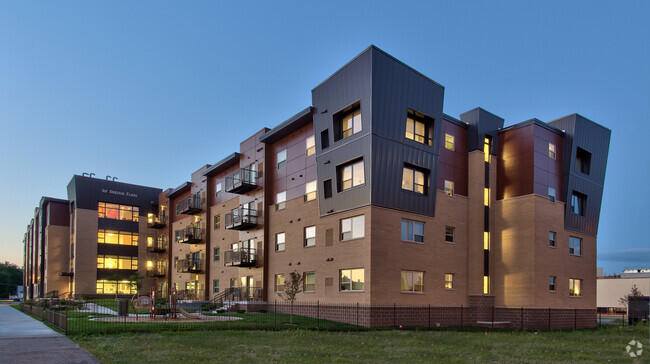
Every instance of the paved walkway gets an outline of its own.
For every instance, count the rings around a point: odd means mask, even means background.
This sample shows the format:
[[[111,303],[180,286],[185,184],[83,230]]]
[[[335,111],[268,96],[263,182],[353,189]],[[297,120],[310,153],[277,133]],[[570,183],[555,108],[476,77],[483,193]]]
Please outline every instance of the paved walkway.
[[[0,305],[0,362],[5,363],[100,363],[99,361],[65,336],[54,331],[41,322],[7,305]]]

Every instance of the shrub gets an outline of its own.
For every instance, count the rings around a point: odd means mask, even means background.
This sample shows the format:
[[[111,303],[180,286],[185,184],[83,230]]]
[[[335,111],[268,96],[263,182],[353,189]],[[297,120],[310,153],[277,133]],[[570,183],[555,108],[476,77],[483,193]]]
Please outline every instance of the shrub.
[[[247,311],[244,309],[238,309],[234,311],[239,314],[243,314]]]
[[[227,311],[224,309],[219,309],[218,308],[217,313],[224,313]]]
[[[258,309],[257,312],[261,313],[265,313],[269,312],[265,309],[261,308],[262,309]]]

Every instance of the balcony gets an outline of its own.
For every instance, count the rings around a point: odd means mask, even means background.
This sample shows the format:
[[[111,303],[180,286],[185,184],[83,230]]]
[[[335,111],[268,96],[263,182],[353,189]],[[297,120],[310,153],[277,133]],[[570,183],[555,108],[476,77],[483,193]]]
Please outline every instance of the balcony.
[[[194,194],[182,199],[177,205],[176,208],[178,214],[183,214],[194,215],[200,213],[202,209],[203,198],[201,196],[201,192],[197,192],[199,193]]]
[[[202,236],[203,231],[198,223],[197,223],[180,230],[175,230],[175,242],[182,244],[199,244],[203,243]]]
[[[242,248],[234,250],[226,251],[224,254],[224,266],[243,267],[255,267],[257,263],[257,256],[255,248]]]
[[[198,273],[202,272],[203,268],[202,267],[202,263],[201,259],[184,259],[176,261],[176,271],[179,273]]]
[[[166,213],[163,209],[159,214],[160,215],[156,216],[152,213],[148,214],[147,224],[148,228],[161,228],[166,226],[167,216],[166,217]]]
[[[244,230],[251,229],[257,227],[257,210],[246,208],[239,208],[225,214],[225,228],[233,230]]]
[[[150,263],[152,264],[150,266],[149,264],[150,262],[147,263],[147,267],[146,276],[149,277],[165,277],[166,275],[167,267],[166,260],[158,260]]]
[[[167,248],[167,239],[166,235],[163,235],[158,237],[158,239],[153,242],[152,245],[148,245],[146,250],[150,253],[158,253],[165,252]]]
[[[229,193],[243,194],[244,193],[257,188],[257,172],[250,168],[242,168],[225,177],[225,191]]]

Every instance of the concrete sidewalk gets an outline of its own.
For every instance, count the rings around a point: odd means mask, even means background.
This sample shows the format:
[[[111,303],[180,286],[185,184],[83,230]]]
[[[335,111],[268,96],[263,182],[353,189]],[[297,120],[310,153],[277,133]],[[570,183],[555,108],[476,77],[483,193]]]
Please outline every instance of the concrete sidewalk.
[[[65,336],[54,331],[41,322],[7,305],[0,305],[0,362],[5,363],[100,363],[99,361]]]

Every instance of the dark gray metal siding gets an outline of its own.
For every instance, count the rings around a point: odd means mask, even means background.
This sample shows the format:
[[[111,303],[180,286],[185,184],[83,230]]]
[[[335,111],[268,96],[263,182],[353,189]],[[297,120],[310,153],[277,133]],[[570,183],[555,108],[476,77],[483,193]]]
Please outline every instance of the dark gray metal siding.
[[[157,208],[153,208],[158,204],[158,196],[162,191],[161,189],[106,180],[75,175],[69,183],[67,187],[68,193],[68,200],[74,203],[76,208],[96,210],[98,206],[98,202],[105,202],[135,206],[139,206],[140,216],[145,216],[150,212],[157,212]]]
[[[497,116],[481,108],[475,108],[460,115],[461,120],[469,124],[468,131],[468,153],[477,150],[483,150],[485,136],[487,135],[491,136],[492,142],[490,154],[497,155],[498,147],[498,130],[503,127],[504,119]]]
[[[587,119],[577,114],[573,114],[548,123],[553,126],[565,131],[563,163],[563,172],[564,196],[566,202],[565,217],[565,228],[594,235],[597,234],[604,182],[611,134],[610,130]],[[575,170],[576,151],[579,147],[591,153],[590,170],[588,175]],[[571,204],[571,196],[574,190],[588,196],[584,210],[584,216],[580,216],[570,212]]]

